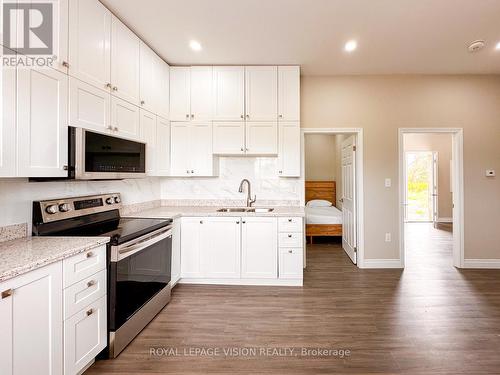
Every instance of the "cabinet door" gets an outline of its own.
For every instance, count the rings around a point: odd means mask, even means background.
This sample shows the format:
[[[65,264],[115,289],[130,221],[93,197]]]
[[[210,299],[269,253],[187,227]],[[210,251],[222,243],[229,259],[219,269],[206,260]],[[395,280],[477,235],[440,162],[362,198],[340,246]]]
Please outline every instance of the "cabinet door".
[[[0,292],[11,290],[11,295],[0,300],[0,312],[2,319],[2,332],[11,337],[0,335],[1,348],[0,355],[0,374],[32,374],[36,368],[36,374],[45,375],[57,375],[62,374],[63,348],[63,337],[62,324],[63,320],[62,295],[62,276],[61,261],[6,281],[0,285]]]
[[[238,66],[215,66],[213,69],[214,101],[213,106],[214,120],[223,121],[242,121],[244,118],[244,106],[245,102],[244,98],[245,88],[244,90],[245,81],[244,67]]]
[[[190,167],[191,175],[196,176],[214,176],[214,163],[212,149],[212,125],[210,122],[196,123],[192,122],[190,128]]]
[[[221,155],[232,155],[245,154],[245,122],[213,122],[213,153]]]
[[[170,68],[168,64],[156,55],[154,57],[154,83],[157,114],[165,119],[169,119],[169,112],[170,104],[169,100],[170,94]]]
[[[240,247],[241,239],[241,219],[234,217],[211,217],[204,219],[204,223],[201,227],[201,232],[200,239],[203,246],[203,251],[201,252],[203,269],[207,278],[240,278],[240,265],[241,261],[240,256],[241,251]]]
[[[154,62],[156,55],[142,40],[140,43],[140,99],[141,107],[153,113],[157,113],[155,91],[155,73]]]
[[[0,173],[0,177],[15,177],[16,173],[16,86],[16,70],[2,66],[0,69],[0,88],[2,94],[0,98]],[[0,6],[4,5],[0,3]]]
[[[188,122],[171,122],[171,175],[176,176],[189,176],[191,169],[190,160],[191,156],[190,143],[190,128]]]
[[[171,272],[171,285],[172,287],[177,283],[180,278],[181,274],[181,224],[180,219],[175,219],[173,223],[172,236],[172,249]]]
[[[278,258],[277,219],[272,217],[243,217],[242,222],[242,278],[277,278],[278,274]]]
[[[303,261],[302,248],[280,248],[279,263],[279,279],[303,279]]]
[[[246,121],[273,121],[277,120],[277,113],[278,109],[277,66],[254,66],[252,67],[245,67],[246,117]]]
[[[190,67],[170,67],[170,121],[189,121],[191,112],[190,103]]]
[[[181,278],[201,278],[203,275],[201,264],[200,233],[200,226],[203,225],[203,218],[182,218],[181,239]]]
[[[157,154],[157,116],[150,112],[140,109],[140,123],[141,141],[146,143],[146,173],[150,176],[156,176]]]
[[[114,134],[118,136],[135,140],[138,140],[140,135],[139,128],[140,130],[140,109],[136,106],[118,98],[112,96],[111,101],[111,124]]]
[[[112,90],[113,94],[135,105],[140,105],[140,40],[129,28],[114,16],[112,20],[111,68],[111,76]]]
[[[111,70],[110,66],[111,56],[110,48],[111,38],[111,13],[98,0],[70,0],[69,9],[69,73],[70,75],[99,88],[109,90],[109,86],[111,81]]]
[[[278,152],[278,130],[277,121],[270,122],[246,122],[246,153],[249,155],[276,155]]]
[[[157,145],[156,144],[157,151],[156,156],[157,176],[168,176],[170,173],[170,122],[167,120],[158,116],[157,119],[157,139],[156,137]]]
[[[111,106],[111,96],[108,91],[102,90],[70,76],[69,83],[69,125],[75,127],[80,127],[101,132],[107,132],[110,128],[110,124],[111,118],[110,114]]]
[[[64,177],[68,175],[65,167],[68,163],[68,77],[59,71],[51,69],[18,69],[18,100],[17,105],[18,127],[17,143],[18,153],[18,176],[23,177]]]
[[[300,157],[300,122],[279,122],[279,160],[278,164],[279,166],[278,175],[284,177],[300,177],[301,170],[300,165],[301,162]]]
[[[279,120],[288,121],[300,121],[300,67],[296,66],[280,66],[278,69],[278,116]]]
[[[191,91],[190,89],[191,97],[191,119],[199,121],[208,121],[212,120],[212,106],[213,102],[212,100],[213,88],[212,84],[213,78],[213,71],[212,67],[191,67]]]

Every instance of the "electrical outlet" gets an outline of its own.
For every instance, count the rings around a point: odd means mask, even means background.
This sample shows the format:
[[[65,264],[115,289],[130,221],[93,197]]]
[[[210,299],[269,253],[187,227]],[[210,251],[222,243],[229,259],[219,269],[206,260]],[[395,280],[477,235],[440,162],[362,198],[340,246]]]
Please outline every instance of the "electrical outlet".
[[[385,181],[385,187],[388,188],[392,186],[392,183],[391,178],[386,178]]]
[[[391,233],[385,233],[385,241],[387,242],[391,242],[392,238],[391,240]]]

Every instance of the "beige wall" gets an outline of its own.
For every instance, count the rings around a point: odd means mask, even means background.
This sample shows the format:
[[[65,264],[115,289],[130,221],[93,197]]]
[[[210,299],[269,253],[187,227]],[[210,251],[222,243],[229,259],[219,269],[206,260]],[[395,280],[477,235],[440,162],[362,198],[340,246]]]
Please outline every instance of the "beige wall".
[[[416,134],[404,134],[404,151],[430,151],[438,153],[438,218],[452,218],[452,195],[450,187],[450,163],[452,156],[452,134],[414,133]]]
[[[370,259],[399,259],[398,227],[399,223],[398,170],[398,127],[451,127],[464,129],[465,227],[465,259],[499,259],[500,255],[500,183],[499,177],[485,178],[485,169],[494,169],[500,172],[500,76],[348,76],[340,77],[331,76],[327,77],[303,77],[301,88],[302,127],[359,127],[364,129],[364,148],[365,258]],[[392,242],[384,242],[384,232],[392,232]],[[384,188],[385,177],[392,178],[392,188]]]
[[[311,181],[335,181],[337,173],[336,160],[336,139],[334,135],[322,134],[306,134],[304,140],[304,148],[305,152],[304,156],[305,162],[305,179]]]

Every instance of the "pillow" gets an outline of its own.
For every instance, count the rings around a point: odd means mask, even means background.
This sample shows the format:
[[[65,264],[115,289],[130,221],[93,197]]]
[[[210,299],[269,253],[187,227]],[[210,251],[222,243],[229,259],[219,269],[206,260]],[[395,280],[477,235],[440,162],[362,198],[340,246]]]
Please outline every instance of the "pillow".
[[[306,203],[306,206],[309,207],[329,207],[333,205],[330,201],[317,199],[315,200],[311,200]]]

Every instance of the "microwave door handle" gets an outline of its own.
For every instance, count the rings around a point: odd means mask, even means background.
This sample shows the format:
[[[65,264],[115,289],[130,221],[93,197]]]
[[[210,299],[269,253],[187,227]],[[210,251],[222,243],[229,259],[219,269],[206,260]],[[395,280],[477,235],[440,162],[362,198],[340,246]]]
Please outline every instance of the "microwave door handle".
[[[117,259],[116,261],[119,261],[128,257],[164,239],[172,236],[172,230],[169,230],[164,233],[160,235],[155,236],[136,243],[132,245],[126,246],[118,250]]]

